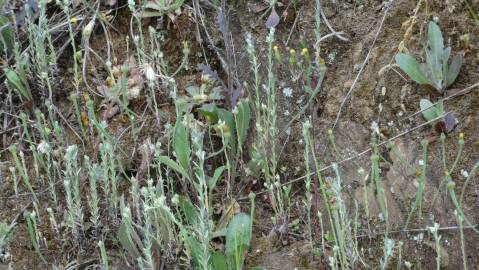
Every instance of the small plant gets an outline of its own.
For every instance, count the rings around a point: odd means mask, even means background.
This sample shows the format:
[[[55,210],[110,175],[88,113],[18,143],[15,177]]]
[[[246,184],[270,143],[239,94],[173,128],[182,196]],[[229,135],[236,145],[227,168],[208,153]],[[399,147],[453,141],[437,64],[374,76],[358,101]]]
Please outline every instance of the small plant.
[[[456,126],[458,121],[457,120],[452,113],[445,113],[444,108],[443,101],[441,100],[434,104],[427,99],[420,99],[420,108],[422,112],[424,118],[428,121],[432,121],[442,117],[442,119],[435,124],[435,131],[439,134],[444,133],[446,134],[452,132]]]
[[[428,49],[426,49],[426,63],[419,64],[413,56],[403,53],[398,53],[395,58],[397,63],[404,72],[413,80],[418,83],[427,87],[431,87],[436,90],[441,94],[456,80],[463,62],[462,55],[459,54],[454,56],[450,64],[448,63],[451,52],[451,47],[444,48],[443,37],[439,27],[435,22],[430,22],[428,28]]]
[[[7,68],[3,70],[5,74],[7,79],[7,86],[19,95],[22,100],[26,101],[30,101],[34,98],[32,98],[32,94],[29,87],[26,75],[24,72],[16,72],[16,71],[12,69]]]
[[[184,0],[150,0],[145,3],[145,10],[142,14],[142,17],[158,17],[160,16],[172,14],[174,12],[182,6],[184,2]]]
[[[8,225],[7,223],[1,222],[0,223],[0,261],[2,261],[4,256],[3,255],[8,246],[11,239],[13,229],[13,225]]]

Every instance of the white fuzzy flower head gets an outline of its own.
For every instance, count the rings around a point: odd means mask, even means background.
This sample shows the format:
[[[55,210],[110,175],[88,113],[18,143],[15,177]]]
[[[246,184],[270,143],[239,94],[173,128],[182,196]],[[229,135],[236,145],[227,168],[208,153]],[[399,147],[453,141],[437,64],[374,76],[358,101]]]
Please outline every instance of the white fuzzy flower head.
[[[144,70],[145,76],[148,81],[154,81],[156,78],[156,74],[154,70],[151,65],[147,64],[145,64]]]
[[[284,96],[288,98],[292,97],[293,89],[289,87],[287,87],[282,90],[284,91],[282,91]]]
[[[424,160],[420,159],[418,162],[419,167],[420,166],[423,166],[424,164]]]
[[[438,230],[440,226],[438,223],[434,223],[434,225],[430,227],[428,227],[428,230],[433,234],[435,234]]]
[[[50,145],[46,142],[42,140],[38,145],[37,147],[37,151],[41,153],[41,154],[45,154],[50,152],[51,150],[51,149]]]
[[[462,168],[460,172],[461,174],[464,178],[468,178],[469,177],[469,173],[465,170],[463,169]]]

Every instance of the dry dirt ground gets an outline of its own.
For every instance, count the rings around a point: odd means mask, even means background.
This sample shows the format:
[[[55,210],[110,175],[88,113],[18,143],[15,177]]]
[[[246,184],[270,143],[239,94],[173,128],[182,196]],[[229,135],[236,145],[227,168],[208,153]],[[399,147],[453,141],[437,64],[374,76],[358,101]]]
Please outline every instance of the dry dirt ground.
[[[335,31],[343,31],[349,40],[344,42],[332,36],[321,44],[321,55],[326,61],[328,70],[313,110],[306,113],[312,120],[315,146],[323,167],[356,155],[370,148],[373,122],[377,124],[381,133],[380,141],[388,140],[425,122],[421,115],[409,116],[419,110],[419,99],[427,97],[437,100],[438,96],[420,87],[406,78],[397,68],[387,68],[394,60],[398,45],[403,41],[406,48],[420,58],[426,43],[427,22],[435,18],[442,30],[446,41],[453,49],[453,53],[463,53],[465,61],[458,78],[451,88],[462,89],[476,83],[479,77],[479,28],[461,1],[424,1],[417,14],[417,22],[412,27],[412,36],[403,38],[418,1],[412,0],[381,1],[377,0],[321,0],[324,13]],[[381,163],[381,174],[391,220],[391,238],[403,243],[402,258],[413,263],[413,269],[435,269],[435,254],[434,239],[425,231],[414,231],[431,225],[433,220],[443,227],[456,226],[453,206],[443,189],[434,205],[432,201],[443,175],[440,142],[436,141],[429,145],[429,164],[421,220],[415,216],[409,226],[410,232],[396,232],[403,228],[417,189],[415,174],[422,156],[421,140],[429,136],[434,130],[433,126],[425,125],[391,141],[405,159],[407,166],[383,147],[380,152],[387,160]],[[305,242],[304,185],[300,182],[293,185],[289,223],[298,219],[299,225],[291,228],[280,240],[273,241],[270,234],[272,210],[263,196],[258,199],[254,228],[254,239],[247,259],[248,267],[261,265],[269,269],[327,269],[327,262],[312,254]],[[358,263],[358,268],[375,269],[382,255],[384,225],[371,183],[366,183],[357,173],[359,168],[370,169],[370,152],[339,164],[345,197],[351,217],[355,214],[355,199],[358,204],[360,250],[364,264]],[[166,29],[165,55],[170,65],[177,66],[182,56],[182,42],[187,40],[191,47],[190,70],[181,72],[176,79],[180,93],[188,85],[199,80],[200,74],[194,67],[203,61],[202,54],[205,49],[211,66],[223,73],[214,52],[204,43],[198,43],[196,25],[189,9],[185,9],[174,23],[157,22],[153,19],[144,22],[144,26],[160,26]],[[453,111],[459,122],[456,129],[446,137],[446,157],[450,162],[456,157],[458,132],[465,133],[465,147],[458,169],[452,177],[461,189],[465,179],[460,173],[461,169],[468,171],[479,159],[479,113],[479,91],[474,90],[449,100],[445,104],[446,111]],[[230,8],[229,17],[240,81],[247,85],[251,83],[248,58],[244,50],[246,33],[252,33],[260,52],[265,52],[267,31],[264,18],[252,8],[251,4],[262,4],[254,0],[229,1]],[[277,29],[276,44],[285,56],[291,48],[312,47],[314,40],[314,1],[299,0],[291,1],[284,0],[278,9],[281,19]],[[277,141],[285,144],[280,162],[284,182],[304,175],[302,121],[298,121]],[[306,97],[286,66],[280,66],[276,72],[278,77],[279,119],[280,130],[300,108],[296,101]],[[11,247],[13,269],[41,269],[41,262],[31,247],[24,222],[22,218]],[[458,229],[441,231],[443,269],[462,269],[462,258]],[[120,64],[126,59],[126,37],[129,33],[130,13],[123,7],[111,23],[119,30],[112,32],[113,50]],[[13,198],[10,184],[0,183],[1,198],[0,209],[0,220],[11,220],[28,202],[28,198]],[[164,131],[149,112],[140,120],[146,124],[139,137],[123,136],[119,142],[128,154],[134,144]],[[467,187],[463,207],[465,213],[473,224],[479,223],[479,181],[475,177]],[[479,236],[466,228],[465,233],[468,264],[471,269],[479,269]],[[65,266],[68,262],[64,259],[74,255],[52,241],[44,255],[48,261]],[[166,93],[158,94],[165,123],[174,116],[174,108]],[[64,101],[72,87],[66,78],[55,99],[66,111],[69,105]],[[206,23],[221,48],[221,39],[215,27],[214,12],[207,10],[205,14]],[[101,55],[105,55],[105,38],[99,30],[90,45]],[[110,122],[110,132],[118,137],[126,127],[118,114]],[[353,85],[351,94],[345,103],[334,129],[336,150],[332,149],[327,132],[333,127],[340,107]],[[60,61],[64,76],[68,79],[71,60],[66,52]],[[140,157],[125,157],[126,170],[135,170],[139,165]],[[91,84],[97,83],[106,70],[89,70]],[[80,252],[79,261],[99,257],[94,249]],[[146,101],[141,98],[131,106],[138,114],[143,112]],[[292,97],[283,95],[282,89],[289,87],[293,89]],[[366,57],[367,62],[356,83],[357,75]],[[470,41],[466,44],[460,40],[462,35],[469,35]],[[262,191],[262,185],[251,186],[253,192]],[[364,199],[364,184],[369,193],[367,204]],[[52,238],[46,225],[44,236],[47,240]],[[330,32],[323,22],[321,29],[325,35]],[[397,255],[390,264],[391,269],[396,268]],[[325,170],[324,176],[334,176],[333,171]],[[470,1],[473,7],[479,8],[479,1]],[[364,210],[366,203],[370,208],[368,217]],[[320,230],[314,228],[316,240]],[[6,265],[0,264],[0,269],[7,269]]]

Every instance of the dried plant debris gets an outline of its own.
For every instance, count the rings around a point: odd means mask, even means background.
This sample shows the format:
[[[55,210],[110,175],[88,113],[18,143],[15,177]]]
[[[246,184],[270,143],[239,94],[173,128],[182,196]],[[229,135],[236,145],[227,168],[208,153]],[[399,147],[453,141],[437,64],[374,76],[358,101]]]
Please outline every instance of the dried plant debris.
[[[128,60],[122,65],[118,65],[113,68],[112,72],[112,76],[108,77],[106,81],[106,85],[102,85],[97,88],[100,94],[104,95],[106,99],[114,101],[118,101],[124,92],[126,95],[126,100],[131,100],[135,99],[139,97],[143,89],[145,81],[141,72],[140,68],[138,66],[134,56],[130,56]]]

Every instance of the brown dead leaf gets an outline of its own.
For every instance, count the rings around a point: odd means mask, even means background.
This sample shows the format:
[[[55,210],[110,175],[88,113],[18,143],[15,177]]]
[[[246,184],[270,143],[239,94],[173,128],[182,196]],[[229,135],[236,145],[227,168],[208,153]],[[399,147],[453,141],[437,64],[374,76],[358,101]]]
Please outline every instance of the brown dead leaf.
[[[267,6],[262,3],[248,3],[247,5],[249,10],[254,13],[259,13],[267,9]]]

